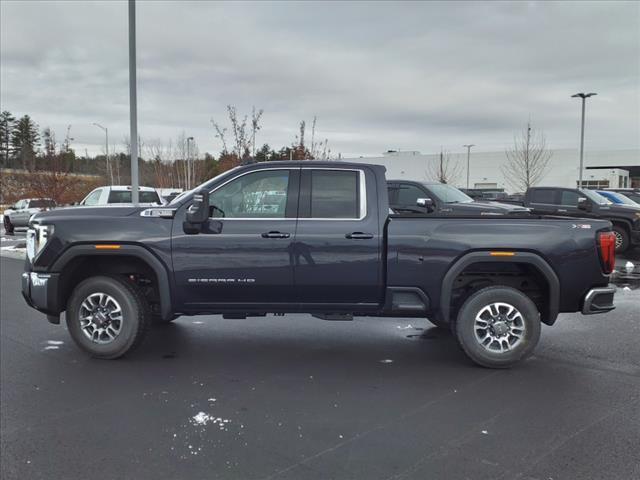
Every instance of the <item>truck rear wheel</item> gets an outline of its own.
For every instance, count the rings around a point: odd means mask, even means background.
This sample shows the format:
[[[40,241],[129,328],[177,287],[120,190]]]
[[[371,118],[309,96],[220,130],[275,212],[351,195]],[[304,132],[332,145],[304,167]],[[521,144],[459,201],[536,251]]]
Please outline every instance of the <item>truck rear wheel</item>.
[[[148,304],[145,298],[136,286],[125,279],[113,276],[95,276],[85,280],[76,287],[68,302],[66,314],[66,322],[72,338],[80,348],[97,358],[114,359],[124,355],[139,345],[143,339],[151,322]]]
[[[531,355],[539,340],[541,328],[540,316],[536,306],[529,297],[514,288],[503,286],[490,286],[477,291],[466,300],[460,309],[452,329],[461,347],[470,359],[482,366],[490,368],[507,368]]]

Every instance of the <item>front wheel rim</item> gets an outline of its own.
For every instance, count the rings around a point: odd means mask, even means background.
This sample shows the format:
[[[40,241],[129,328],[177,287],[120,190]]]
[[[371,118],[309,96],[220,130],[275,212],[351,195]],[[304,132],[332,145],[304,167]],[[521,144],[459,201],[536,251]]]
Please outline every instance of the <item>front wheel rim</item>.
[[[520,345],[524,340],[526,332],[526,326],[523,315],[517,308],[510,304],[502,302],[495,302],[484,306],[480,309],[475,318],[474,325],[474,332],[477,342],[486,350],[492,353],[503,353],[512,351]]]
[[[82,302],[78,314],[78,318],[81,330],[85,337],[93,343],[103,345],[113,343],[122,331],[123,319],[123,314],[120,304],[111,296],[105,293],[99,292],[88,295]]]
[[[615,249],[619,249],[622,247],[623,243],[623,237],[621,233],[617,231],[614,231],[615,239]]]

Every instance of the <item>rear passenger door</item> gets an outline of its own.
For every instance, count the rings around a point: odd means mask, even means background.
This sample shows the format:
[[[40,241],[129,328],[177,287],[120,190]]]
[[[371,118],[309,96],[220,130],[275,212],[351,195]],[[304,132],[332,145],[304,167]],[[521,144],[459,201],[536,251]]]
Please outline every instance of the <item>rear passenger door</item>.
[[[382,234],[378,217],[376,183],[373,171],[362,169],[336,168],[303,168],[301,172],[301,185],[298,224],[291,260],[294,266],[294,275],[297,298],[304,308],[323,308],[326,312],[363,311],[376,308],[381,301],[383,293],[381,273],[381,256]]]
[[[536,188],[527,193],[528,201],[526,206],[532,209],[534,213],[539,214],[553,215],[558,213],[558,190],[550,188]]]

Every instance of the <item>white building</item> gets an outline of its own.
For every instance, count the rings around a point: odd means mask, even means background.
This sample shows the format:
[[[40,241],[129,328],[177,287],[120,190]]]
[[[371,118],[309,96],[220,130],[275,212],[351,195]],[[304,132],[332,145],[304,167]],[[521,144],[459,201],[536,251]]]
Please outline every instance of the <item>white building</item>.
[[[613,188],[640,187],[640,149],[585,152],[584,163],[583,184],[589,188]],[[387,179],[436,180],[429,173],[435,170],[428,164],[437,165],[439,161],[439,154],[425,154],[415,151],[389,151],[378,157],[343,158],[344,161],[368,163],[384,165],[387,169]],[[505,152],[472,152],[470,157],[469,180],[469,188],[498,188],[512,193],[518,189],[504,177],[502,170],[507,161]],[[579,151],[575,149],[553,150],[544,176],[537,185],[544,186],[555,186],[576,187],[579,176]],[[449,153],[449,164],[454,166],[458,174],[452,183],[459,187],[466,187],[467,167],[467,151],[463,153]]]

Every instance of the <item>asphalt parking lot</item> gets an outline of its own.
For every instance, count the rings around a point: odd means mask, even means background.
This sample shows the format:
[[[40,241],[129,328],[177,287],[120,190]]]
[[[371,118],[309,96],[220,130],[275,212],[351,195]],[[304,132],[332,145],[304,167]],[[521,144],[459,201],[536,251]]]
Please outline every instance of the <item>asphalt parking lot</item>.
[[[449,334],[423,321],[395,319],[356,319],[352,322],[327,322],[303,315],[227,321],[219,317],[182,317],[171,325],[154,329],[139,350],[123,360],[103,361],[88,358],[73,345],[64,325],[49,325],[43,316],[28,308],[19,295],[20,260],[1,257],[0,348],[2,451],[0,476],[4,479],[213,479],[465,479],[640,479],[640,291],[634,284],[619,288],[615,312],[601,316],[562,315],[555,327],[545,327],[536,356],[509,371],[494,371],[476,367],[465,358]]]

